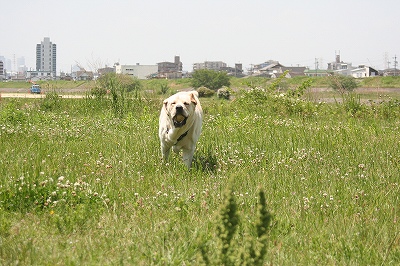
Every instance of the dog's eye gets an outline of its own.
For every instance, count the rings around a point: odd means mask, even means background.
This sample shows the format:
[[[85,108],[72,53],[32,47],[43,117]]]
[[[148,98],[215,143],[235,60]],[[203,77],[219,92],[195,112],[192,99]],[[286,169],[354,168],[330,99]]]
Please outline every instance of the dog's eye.
[[[186,106],[190,104],[188,102],[184,102],[184,103]]]
[[[174,105],[177,103],[175,102],[170,103],[173,105]]]

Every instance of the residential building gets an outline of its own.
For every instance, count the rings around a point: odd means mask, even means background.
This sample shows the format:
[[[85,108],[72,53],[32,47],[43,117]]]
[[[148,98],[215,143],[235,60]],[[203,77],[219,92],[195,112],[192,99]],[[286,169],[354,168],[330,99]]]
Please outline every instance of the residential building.
[[[383,69],[382,74],[384,76],[400,76],[400,70],[397,68],[389,68],[384,70]]]
[[[36,45],[36,71],[41,72],[49,72],[52,74],[50,75],[45,75],[47,76],[51,76],[55,77],[56,76],[56,72],[57,54],[56,44],[55,44],[51,42],[49,37],[45,37],[43,41],[41,43]]]
[[[146,79],[153,74],[158,72],[158,65],[141,65],[138,63],[135,65],[120,65],[118,62],[115,66],[115,70],[117,74],[124,74],[129,75],[135,77],[139,79]]]
[[[92,71],[88,71],[85,69],[81,67],[80,68],[80,69],[75,72],[73,72],[71,76],[72,76],[73,80],[86,81],[95,79],[94,78],[94,73]]]
[[[182,63],[180,60],[180,56],[175,56],[174,58],[174,62],[163,62],[157,63],[158,67],[158,72],[162,73],[163,72],[175,72],[182,71],[182,67],[183,67]]]
[[[201,69],[205,69],[219,71],[221,70],[221,68],[227,67],[227,64],[221,61],[206,61],[203,63],[194,63],[193,66],[193,71],[199,70]]]
[[[352,65],[352,63],[346,63],[340,60],[340,55],[338,54],[336,55],[336,59],[334,62],[328,63],[328,67],[327,70],[328,72],[332,72],[336,74],[346,75],[347,76],[351,76],[352,74],[351,70],[355,69]]]
[[[12,71],[12,67],[11,69],[12,64],[11,60],[4,57],[5,56],[0,56],[0,61],[4,62],[3,63],[4,75],[6,75],[5,71],[6,72],[7,72],[11,73]]]
[[[253,73],[259,73],[266,69],[276,67],[283,66],[281,65],[280,65],[278,61],[273,60],[269,60],[263,63],[254,65],[252,68]]]
[[[378,76],[379,75],[378,71],[371,67],[363,65],[360,65],[359,67],[352,70],[351,71],[352,76],[355,78],[361,78]]]
[[[175,62],[163,62],[157,63],[158,67],[158,72],[156,76],[158,78],[164,78],[171,79],[182,78],[182,72],[183,66],[182,68],[182,63],[179,56],[175,56],[174,61]]]
[[[303,66],[299,66],[295,67],[281,67],[281,70],[283,74],[285,71],[289,71],[288,72],[287,76],[292,77],[301,76],[305,76],[305,71],[307,68]]]
[[[270,77],[274,74],[279,74],[283,73],[281,68],[283,67],[285,67],[278,62],[279,61],[270,60],[261,64],[254,65],[253,69],[252,70],[252,74],[250,75],[257,76]]]
[[[279,61],[271,60],[262,63],[254,66],[252,70],[252,76],[258,76],[270,78],[275,78],[280,77],[283,73],[287,72],[285,76],[287,78],[289,78],[297,76],[303,76],[305,75],[305,71],[307,68],[302,66],[292,67],[286,67],[279,63]]]
[[[330,75],[330,74],[327,70],[319,69],[305,69],[304,72],[305,75],[309,77],[324,77]]]
[[[6,79],[5,78],[4,69],[4,65],[3,61],[0,60],[0,80]]]
[[[48,80],[53,80],[55,77],[51,71],[42,71],[38,70],[40,71],[26,71],[26,73],[24,77],[27,81],[31,81]]]
[[[235,67],[221,67],[221,69],[219,70],[227,72],[228,75],[238,77],[242,77],[244,76],[243,71],[242,65],[241,63],[237,63],[236,62]]]
[[[99,76],[104,75],[110,73],[115,73],[115,67],[108,67],[107,65],[103,68],[99,68],[97,72],[98,72]]]
[[[21,57],[17,58],[17,70],[18,74],[22,75],[23,77],[25,74],[25,73],[28,69],[25,64],[25,59],[24,57]]]

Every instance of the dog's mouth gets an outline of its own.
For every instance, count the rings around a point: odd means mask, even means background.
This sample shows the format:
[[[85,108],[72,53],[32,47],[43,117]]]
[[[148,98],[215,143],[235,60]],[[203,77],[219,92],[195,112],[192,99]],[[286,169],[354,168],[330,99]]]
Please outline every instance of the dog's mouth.
[[[187,116],[186,118],[185,116],[181,114],[178,114],[174,116],[173,119],[174,126],[177,128],[181,127],[185,125],[187,120]]]

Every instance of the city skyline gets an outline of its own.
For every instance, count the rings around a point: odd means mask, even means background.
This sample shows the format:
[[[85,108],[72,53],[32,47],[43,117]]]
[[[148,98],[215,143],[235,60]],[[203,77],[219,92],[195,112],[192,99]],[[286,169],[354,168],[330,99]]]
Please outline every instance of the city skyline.
[[[78,64],[89,69],[92,63],[111,66],[115,63],[151,65],[170,60],[174,55],[179,55],[183,64],[183,70],[192,71],[192,64],[207,61],[222,61],[233,67],[235,63],[243,63],[243,70],[267,60],[276,60],[286,66],[306,66],[314,69],[316,58],[320,67],[326,68],[327,63],[334,61],[336,53],[340,52],[342,60],[357,65],[363,64],[379,69],[393,66],[394,57],[400,53],[398,49],[400,40],[396,20],[400,6],[400,2],[393,0],[385,0],[378,3],[368,0],[363,0],[326,2],[311,0],[306,3],[292,0],[287,1],[283,4],[276,1],[261,0],[239,1],[198,1],[188,2],[176,0],[165,1],[137,2],[121,0],[111,2],[103,1],[73,1],[58,3],[46,0],[41,2],[41,6],[45,6],[45,11],[32,17],[32,11],[38,8],[36,1],[19,0],[24,9],[17,9],[9,2],[2,5],[3,20],[11,22],[12,27],[4,27],[2,39],[0,43],[0,55],[9,59],[25,57],[27,69],[35,69],[35,52],[33,45],[45,37],[50,37],[53,42],[57,44],[57,71],[70,72],[72,66]]]

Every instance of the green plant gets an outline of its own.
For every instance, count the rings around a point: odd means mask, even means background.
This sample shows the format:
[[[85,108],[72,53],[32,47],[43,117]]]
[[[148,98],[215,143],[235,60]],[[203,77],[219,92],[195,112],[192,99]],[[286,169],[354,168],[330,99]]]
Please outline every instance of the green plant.
[[[268,241],[268,232],[270,228],[270,224],[272,219],[272,216],[268,210],[267,211],[265,192],[262,190],[259,191],[259,196],[258,215],[256,225],[256,229],[257,235],[256,241],[249,240],[248,250],[246,250],[242,255],[242,261],[244,261],[243,265],[263,265],[264,261],[264,257],[265,257],[267,253]]]
[[[55,110],[60,108],[61,106],[61,101],[60,97],[56,91],[54,90],[50,92],[47,92],[45,97],[40,105],[42,110],[49,111]]]
[[[212,256],[208,246],[204,244],[200,244],[200,249],[203,262],[207,265],[263,265],[265,256],[267,254],[268,234],[270,227],[272,216],[267,209],[265,194],[262,189],[259,192],[259,200],[257,216],[257,220],[255,224],[255,236],[245,238],[244,246],[241,246],[234,238],[238,230],[240,219],[237,205],[234,193],[231,187],[228,187],[225,192],[225,201],[221,206],[218,219],[219,223],[216,228],[216,233],[219,239],[219,244],[217,248],[215,256]]]
[[[343,96],[343,105],[345,109],[349,114],[353,116],[359,114],[361,114],[364,110],[365,112],[364,106],[361,102],[360,97],[359,95],[356,95],[352,93],[350,93],[348,94]]]
[[[201,87],[197,89],[197,91],[199,95],[199,97],[211,97],[216,93],[213,90],[209,89],[206,87]]]
[[[336,90],[342,93],[342,94],[346,92],[351,92],[358,87],[358,85],[355,78],[350,76],[338,75],[333,75],[329,77],[329,86],[335,90]]]
[[[299,115],[305,117],[310,117],[316,114],[316,113],[321,104],[315,104],[302,98],[304,93],[311,85],[311,79],[304,80],[301,85],[293,89],[289,89],[285,92],[280,90],[280,82],[284,79],[287,72],[285,72],[270,84],[264,85],[267,87],[255,87],[243,92],[238,98],[240,103],[240,108],[249,108],[253,109],[255,105],[259,108],[263,108],[272,114],[289,115]]]
[[[170,89],[168,84],[167,83],[163,83],[161,84],[160,85],[160,90],[161,94],[165,95],[165,93],[166,95],[169,89]]]
[[[220,211],[220,215],[219,219],[221,223],[217,226],[216,231],[217,235],[220,240],[220,245],[218,249],[219,265],[233,265],[233,258],[236,251],[232,242],[234,236],[237,230],[238,225],[240,220],[239,216],[237,212],[237,206],[232,189],[228,189],[225,196],[225,201]]]
[[[194,88],[205,87],[215,91],[220,88],[224,86],[230,87],[230,82],[229,77],[226,72],[220,72],[212,70],[204,69],[200,69],[202,70],[196,70],[192,75],[192,85]]]
[[[217,94],[218,98],[223,99],[229,100],[230,96],[230,90],[229,88],[224,86],[224,87],[221,88],[217,90]]]
[[[104,98],[104,97],[107,93],[107,89],[103,87],[101,87],[95,86],[97,87],[93,87],[90,92],[91,94],[91,95],[95,96],[95,97],[100,99]]]
[[[1,106],[0,111],[0,123],[5,123],[18,124],[23,123],[26,119],[25,113],[19,107],[19,103],[15,100],[10,100],[12,101],[6,103]]]

